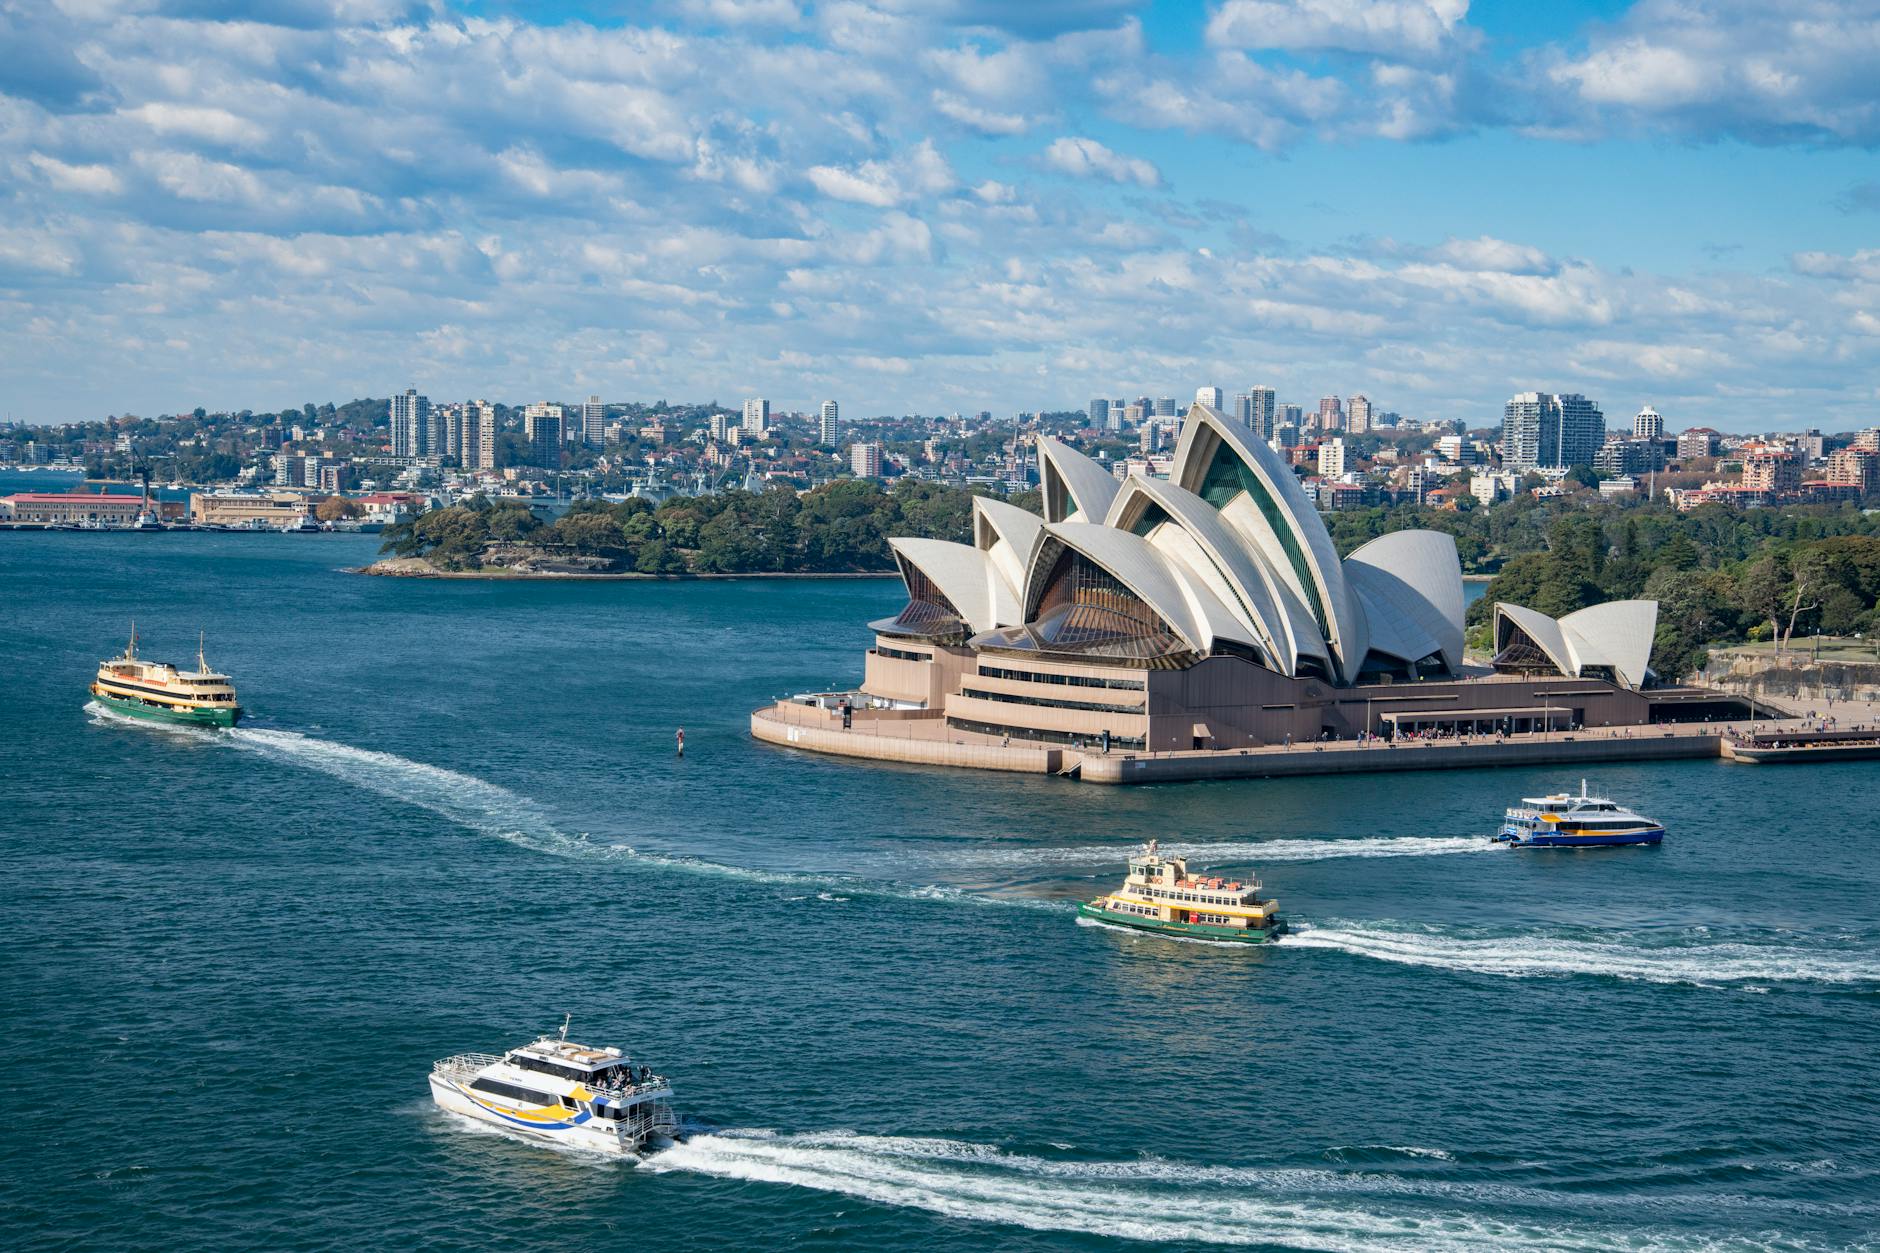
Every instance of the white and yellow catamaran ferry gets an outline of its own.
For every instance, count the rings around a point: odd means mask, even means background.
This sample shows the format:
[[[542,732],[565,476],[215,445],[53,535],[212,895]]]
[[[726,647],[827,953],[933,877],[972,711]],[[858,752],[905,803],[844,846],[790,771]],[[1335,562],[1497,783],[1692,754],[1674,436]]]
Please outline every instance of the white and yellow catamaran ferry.
[[[596,1048],[567,1041],[568,1022],[564,1021],[559,1036],[545,1036],[500,1056],[469,1052],[435,1062],[429,1081],[435,1104],[447,1111],[549,1141],[615,1154],[633,1154],[676,1135],[677,1125],[670,1103],[673,1090],[669,1081],[645,1066],[637,1066],[617,1048]]]
[[[124,653],[100,663],[90,691],[99,704],[114,711],[134,716],[196,726],[233,727],[243,713],[229,677],[208,668],[200,638],[196,670],[187,672],[170,663],[148,661],[136,656],[137,636],[134,625]]]
[[[1121,888],[1079,906],[1080,917],[1091,921],[1178,936],[1232,942],[1257,943],[1273,940],[1285,932],[1285,924],[1276,914],[1276,900],[1259,898],[1260,882],[1252,878],[1229,879],[1190,875],[1185,858],[1160,855],[1157,842],[1151,839],[1141,852],[1129,859],[1128,874]]]

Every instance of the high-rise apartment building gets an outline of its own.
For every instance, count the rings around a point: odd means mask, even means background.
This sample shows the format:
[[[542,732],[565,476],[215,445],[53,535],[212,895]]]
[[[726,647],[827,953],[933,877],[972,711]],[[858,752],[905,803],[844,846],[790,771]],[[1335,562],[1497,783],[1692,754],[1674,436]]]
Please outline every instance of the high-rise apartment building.
[[[882,471],[883,446],[878,442],[867,441],[854,443],[850,448],[851,471],[859,478],[880,478]]]
[[[496,417],[495,406],[486,400],[464,401],[460,411],[457,441],[457,454],[461,468],[473,471],[485,471],[496,469]]]
[[[1372,404],[1364,394],[1356,394],[1350,398],[1346,405],[1346,414],[1345,429],[1353,433],[1366,433],[1373,429],[1374,417]]]
[[[837,401],[831,399],[823,402],[820,408],[819,421],[819,444],[825,447],[835,447],[839,441],[839,407]]]
[[[1276,429],[1282,427],[1302,428],[1304,424],[1304,411],[1303,406],[1296,404],[1282,404],[1277,407]]]
[[[1223,389],[1217,386],[1204,386],[1196,389],[1195,401],[1215,409],[1225,411],[1225,395]]]
[[[1880,488],[1880,454],[1871,449],[1858,447],[1847,447],[1835,451],[1827,458],[1826,481],[1832,484],[1857,487],[1864,496]]]
[[[1344,429],[1344,412],[1340,398],[1335,395],[1320,398],[1316,415],[1316,427],[1322,431],[1336,431]]]
[[[1657,439],[1663,436],[1664,428],[1664,421],[1661,415],[1648,404],[1635,415],[1633,423],[1633,437],[1639,439]]]
[[[524,417],[524,434],[531,451],[531,463],[539,468],[558,469],[562,466],[562,452],[564,413],[561,405],[539,401],[526,407]]]
[[[1320,443],[1317,450],[1318,472],[1322,478],[1335,479],[1345,475],[1347,467],[1347,446],[1343,438],[1334,438]]]
[[[596,448],[603,447],[605,438],[605,406],[598,395],[591,395],[581,406],[579,431],[569,433],[569,441]]]
[[[1503,464],[1508,470],[1518,473],[1544,468],[1558,469],[1581,465],[1591,466],[1606,437],[1603,413],[1596,404],[1580,394],[1549,394],[1530,392],[1514,395],[1505,406],[1502,428]]]
[[[760,439],[768,433],[770,421],[770,405],[767,399],[758,398],[744,400],[742,414],[742,427],[747,434]]]
[[[1746,456],[1741,481],[1744,489],[1779,494],[1799,491],[1802,483],[1802,467],[1800,453],[1789,449],[1764,446]]]
[[[1154,400],[1152,412],[1154,416],[1164,416],[1171,417],[1176,416],[1177,411],[1175,397],[1161,397]]]
[[[393,456],[410,457],[429,455],[433,452],[433,410],[429,398],[419,394],[413,389],[408,389],[404,394],[392,396],[390,419]]]
[[[1096,429],[1111,430],[1111,408],[1109,400],[1101,398],[1092,398],[1088,406],[1088,418],[1090,427]]]

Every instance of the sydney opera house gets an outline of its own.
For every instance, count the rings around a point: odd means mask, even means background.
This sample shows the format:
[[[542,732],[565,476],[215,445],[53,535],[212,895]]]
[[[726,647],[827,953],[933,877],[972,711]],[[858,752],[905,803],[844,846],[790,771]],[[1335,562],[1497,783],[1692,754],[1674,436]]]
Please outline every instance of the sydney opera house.
[[[1106,468],[1051,439],[1040,440],[1043,517],[988,497],[976,500],[972,545],[912,538],[891,541],[909,599],[898,615],[876,622],[855,712],[975,743],[1080,745],[1155,752],[1235,749],[1372,735],[1513,733],[1701,718],[1713,693],[1659,688],[1648,665],[1657,613],[1654,601],[1615,601],[1557,619],[1513,604],[1495,607],[1493,663],[1470,665],[1464,659],[1464,587],[1454,543],[1444,532],[1408,529],[1371,541],[1341,560],[1317,511],[1289,467],[1245,426],[1199,403],[1188,413],[1169,478],[1115,478]]]

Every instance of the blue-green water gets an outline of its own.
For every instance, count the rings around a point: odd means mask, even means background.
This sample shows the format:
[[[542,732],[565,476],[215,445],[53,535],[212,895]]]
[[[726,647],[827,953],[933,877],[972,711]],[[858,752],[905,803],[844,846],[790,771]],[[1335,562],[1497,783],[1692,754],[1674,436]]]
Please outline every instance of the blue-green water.
[[[760,746],[746,735],[748,709],[777,694],[854,679],[868,621],[899,603],[892,581],[521,584],[376,580],[339,572],[371,556],[371,536],[0,534],[0,1003],[5,1009],[0,1198],[13,1248],[451,1248],[1131,1249],[1240,1243],[1273,1248],[1817,1248],[1872,1244],[1880,1227],[1880,898],[1875,765],[1763,770],[1705,762],[1603,769],[1592,779],[1670,826],[1665,848],[1562,855],[1491,850],[1478,840],[1514,796],[1578,783],[1546,772],[1471,772],[1110,790],[1065,781],[849,764]],[[558,1024],[567,1010],[580,1037],[627,1046],[676,1076],[691,1140],[641,1165],[601,1162],[467,1128],[432,1111],[424,1078],[434,1057],[504,1047]],[[1071,902],[1116,878],[1127,845],[1147,834],[1201,847],[1207,864],[1257,868],[1302,933],[1270,949],[1189,945],[1075,925]],[[84,685],[136,616],[149,654],[186,656],[200,628],[255,716],[232,734],[155,729],[85,712]]]

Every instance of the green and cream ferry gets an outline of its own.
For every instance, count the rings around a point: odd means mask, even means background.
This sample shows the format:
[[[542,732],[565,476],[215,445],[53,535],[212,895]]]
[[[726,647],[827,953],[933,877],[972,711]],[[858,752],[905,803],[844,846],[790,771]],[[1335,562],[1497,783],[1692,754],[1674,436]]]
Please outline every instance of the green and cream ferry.
[[[149,661],[136,656],[137,638],[134,626],[128,645],[120,656],[101,662],[90,691],[99,704],[109,710],[133,716],[193,726],[233,727],[243,714],[229,677],[209,669],[200,643],[195,671],[180,670],[171,663]]]
[[[1080,920],[1188,938],[1257,944],[1275,939],[1285,932],[1285,923],[1276,915],[1276,900],[1259,898],[1260,882],[1251,878],[1232,879],[1190,875],[1185,858],[1159,854],[1157,842],[1151,840],[1140,853],[1129,859],[1128,874],[1121,888],[1079,906]]]

